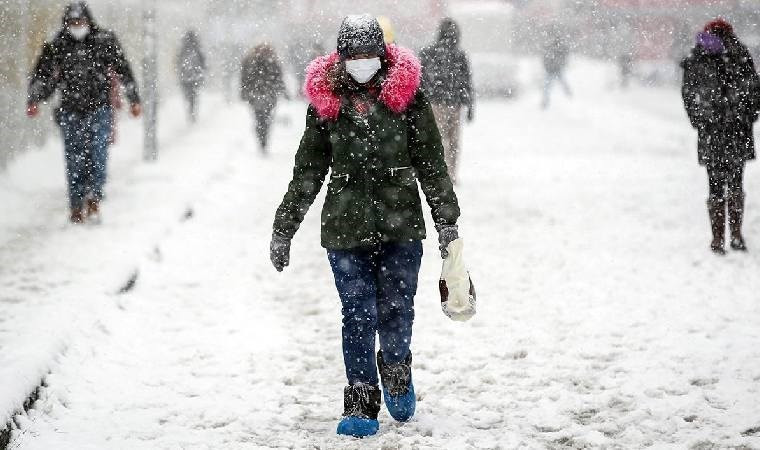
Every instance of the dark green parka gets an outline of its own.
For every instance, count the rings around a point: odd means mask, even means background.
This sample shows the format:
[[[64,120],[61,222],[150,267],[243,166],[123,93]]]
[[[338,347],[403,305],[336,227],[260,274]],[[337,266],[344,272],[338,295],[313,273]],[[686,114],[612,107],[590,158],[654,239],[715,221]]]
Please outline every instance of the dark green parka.
[[[330,171],[330,178],[322,215],[322,246],[329,249],[346,249],[375,245],[382,242],[425,239],[425,227],[418,187],[419,182],[430,206],[436,225],[454,225],[459,215],[458,202],[445,164],[440,136],[429,103],[419,90],[420,66],[413,54],[405,49],[390,45],[386,51],[385,66],[376,101],[371,103],[365,115],[357,112],[350,102],[334,93],[330,76],[341,62],[336,54],[318,58],[308,67],[305,91],[311,102],[306,116],[306,128],[296,155],[293,176],[286,194],[277,211],[274,223],[274,233],[289,238],[293,237]]]

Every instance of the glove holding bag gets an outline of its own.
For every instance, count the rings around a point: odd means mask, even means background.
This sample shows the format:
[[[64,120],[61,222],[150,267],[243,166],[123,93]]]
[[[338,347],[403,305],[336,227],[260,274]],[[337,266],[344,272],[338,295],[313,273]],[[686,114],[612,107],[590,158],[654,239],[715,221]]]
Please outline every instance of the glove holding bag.
[[[446,249],[448,255],[443,261],[442,272],[439,283],[441,298],[441,307],[444,314],[455,321],[467,321],[476,314],[476,293],[463,259],[463,240],[459,238],[449,243]]]

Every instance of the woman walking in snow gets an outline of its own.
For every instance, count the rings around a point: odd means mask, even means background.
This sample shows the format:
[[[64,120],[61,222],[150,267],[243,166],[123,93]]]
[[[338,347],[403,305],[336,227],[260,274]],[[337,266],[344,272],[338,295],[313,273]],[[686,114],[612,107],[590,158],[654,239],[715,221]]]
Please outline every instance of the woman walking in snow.
[[[746,251],[746,246],[741,231],[744,209],[743,172],[746,161],[755,159],[753,124],[757,120],[760,107],[760,80],[749,52],[736,36],[730,24],[720,19],[709,23],[697,37],[697,43],[691,55],[683,61],[684,74],[682,92],[684,104],[692,126],[698,130],[698,153],[699,163],[707,168],[709,180],[708,209],[713,237],[711,248],[714,253],[725,254],[724,246],[727,210],[731,235],[730,247],[735,250]]]
[[[348,385],[344,390],[344,413],[337,429],[338,434],[362,437],[377,433],[380,405],[379,370],[385,404],[391,416],[398,421],[408,421],[414,413],[416,401],[411,371],[412,359],[410,348],[414,310],[413,305],[422,255],[422,241],[426,233],[417,183],[418,179],[431,208],[442,251],[458,236],[459,207],[444,159],[440,135],[429,103],[420,91],[420,63],[408,49],[384,44],[382,31],[375,17],[366,15],[345,17],[339,30],[336,52],[316,59],[308,67],[304,91],[310,102],[306,117],[306,128],[295,158],[294,174],[274,221],[270,257],[278,272],[289,264],[290,243],[329,171],[331,175],[322,215],[322,245],[326,250],[342,303],[344,360]],[[379,335],[380,350],[375,357],[375,335]]]

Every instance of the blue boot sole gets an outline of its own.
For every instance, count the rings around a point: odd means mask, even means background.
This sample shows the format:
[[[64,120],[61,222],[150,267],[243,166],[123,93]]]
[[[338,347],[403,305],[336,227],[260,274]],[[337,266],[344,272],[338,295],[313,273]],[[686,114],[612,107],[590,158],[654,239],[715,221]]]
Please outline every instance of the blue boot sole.
[[[339,423],[337,429],[337,434],[361,438],[374,435],[379,431],[379,422],[376,420],[349,416],[343,418]]]
[[[416,409],[416,398],[413,384],[410,380],[409,389],[406,395],[394,396],[389,395],[387,391],[383,388],[383,394],[384,402],[389,413],[396,421],[405,422],[412,418]]]

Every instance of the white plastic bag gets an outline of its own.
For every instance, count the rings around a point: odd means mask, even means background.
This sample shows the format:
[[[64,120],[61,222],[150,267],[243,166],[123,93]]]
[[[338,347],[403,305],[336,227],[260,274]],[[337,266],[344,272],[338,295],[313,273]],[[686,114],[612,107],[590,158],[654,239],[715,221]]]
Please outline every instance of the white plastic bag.
[[[455,321],[467,321],[476,314],[476,297],[475,290],[463,259],[463,243],[461,238],[451,242],[447,248],[449,255],[443,262],[442,272],[439,283],[441,298],[441,307],[444,314]]]

